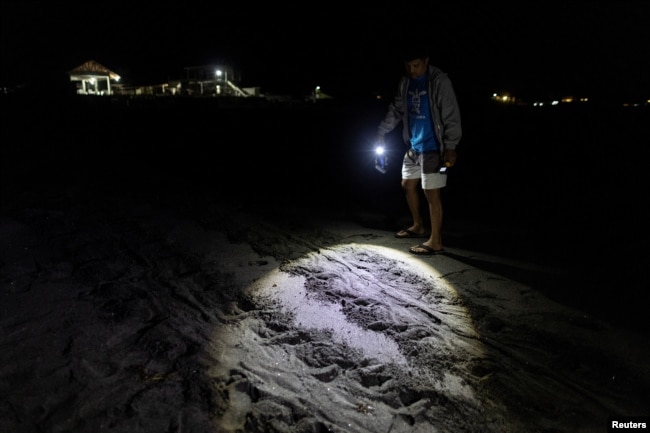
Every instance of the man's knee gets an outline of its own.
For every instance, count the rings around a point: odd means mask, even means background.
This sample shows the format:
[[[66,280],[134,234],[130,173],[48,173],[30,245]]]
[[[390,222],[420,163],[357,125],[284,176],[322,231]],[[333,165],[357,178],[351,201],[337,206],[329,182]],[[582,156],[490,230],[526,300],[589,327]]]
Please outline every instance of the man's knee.
[[[420,179],[402,179],[401,185],[404,190],[407,191],[412,191],[417,189],[420,185]]]
[[[435,188],[437,189],[428,189],[424,190],[424,194],[430,203],[434,203],[435,204],[440,202],[441,201],[440,188]]]

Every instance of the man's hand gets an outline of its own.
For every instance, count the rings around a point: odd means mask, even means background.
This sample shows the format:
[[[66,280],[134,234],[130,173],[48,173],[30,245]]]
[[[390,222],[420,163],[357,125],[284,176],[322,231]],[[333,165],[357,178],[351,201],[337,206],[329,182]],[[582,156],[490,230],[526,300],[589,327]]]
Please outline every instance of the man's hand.
[[[444,164],[448,167],[452,167],[456,164],[457,156],[455,149],[445,149],[443,156],[443,160]]]

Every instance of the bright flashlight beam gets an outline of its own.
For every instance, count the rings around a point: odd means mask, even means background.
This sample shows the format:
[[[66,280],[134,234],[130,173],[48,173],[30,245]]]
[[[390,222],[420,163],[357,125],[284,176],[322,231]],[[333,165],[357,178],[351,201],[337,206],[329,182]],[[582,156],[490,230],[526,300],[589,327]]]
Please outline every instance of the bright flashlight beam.
[[[376,156],[375,161],[375,168],[383,174],[385,174],[387,170],[387,159],[385,155],[384,154],[384,147],[382,146],[376,146],[375,149]]]

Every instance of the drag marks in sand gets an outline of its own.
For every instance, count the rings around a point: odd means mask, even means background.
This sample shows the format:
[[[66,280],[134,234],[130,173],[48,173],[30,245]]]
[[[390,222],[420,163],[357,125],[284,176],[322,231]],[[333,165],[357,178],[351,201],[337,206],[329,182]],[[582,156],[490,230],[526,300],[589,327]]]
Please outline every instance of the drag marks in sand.
[[[239,429],[260,429],[268,423],[275,425],[275,431],[316,431],[323,427],[325,431],[392,432],[430,431],[431,427],[442,421],[464,426],[464,431],[477,431],[488,422],[481,413],[489,403],[478,400],[474,388],[480,377],[474,376],[472,367],[482,362],[481,345],[457,296],[431,268],[413,269],[413,263],[406,265],[393,250],[370,245],[347,244],[321,250],[287,263],[254,282],[248,290],[252,307],[230,323],[228,333],[217,332],[214,343],[215,357],[221,361],[208,374],[224,381],[224,395],[228,395],[228,407],[219,424],[225,432]]]

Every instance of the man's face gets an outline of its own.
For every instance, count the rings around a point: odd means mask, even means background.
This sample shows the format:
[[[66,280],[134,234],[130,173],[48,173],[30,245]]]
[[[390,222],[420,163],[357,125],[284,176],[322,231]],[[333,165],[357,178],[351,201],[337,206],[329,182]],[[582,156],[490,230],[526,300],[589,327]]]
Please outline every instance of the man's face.
[[[423,59],[416,59],[406,62],[405,63],[405,67],[408,74],[410,78],[417,78],[425,74],[427,70],[428,62],[428,57]]]

